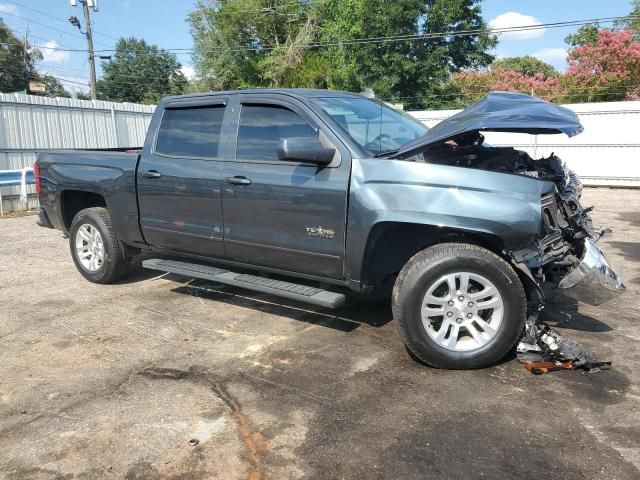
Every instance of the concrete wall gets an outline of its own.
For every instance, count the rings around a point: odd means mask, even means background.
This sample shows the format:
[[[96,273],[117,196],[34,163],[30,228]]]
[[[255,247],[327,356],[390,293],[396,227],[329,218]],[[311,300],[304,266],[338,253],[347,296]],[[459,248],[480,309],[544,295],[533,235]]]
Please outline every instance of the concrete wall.
[[[37,152],[48,149],[71,148],[97,148],[140,147],[143,143],[148,125],[155,106],[101,101],[89,101],[61,98],[49,98],[18,94],[0,94],[0,170],[12,170],[32,166],[35,161]],[[19,187],[2,187],[3,206],[5,211],[23,210],[37,205],[37,199],[30,197],[27,205],[18,198]],[[35,193],[33,186],[28,186],[29,193]]]
[[[512,146],[526,151],[535,158],[546,156],[553,152],[568,163],[574,171],[579,174],[587,185],[640,187],[640,101],[593,103],[563,105],[577,113],[584,128],[584,132],[572,138],[568,138],[564,135],[534,135],[487,132],[485,136],[488,143],[497,146]],[[443,110],[439,111],[415,111],[410,113],[427,125],[432,126],[444,119],[460,111],[458,110]]]

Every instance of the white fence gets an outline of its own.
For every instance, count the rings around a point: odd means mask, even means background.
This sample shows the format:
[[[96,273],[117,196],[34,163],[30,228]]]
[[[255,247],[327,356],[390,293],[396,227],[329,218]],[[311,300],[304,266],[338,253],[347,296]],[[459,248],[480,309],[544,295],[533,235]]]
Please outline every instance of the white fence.
[[[568,139],[564,134],[552,135],[533,135],[491,132],[485,134],[487,142],[496,146],[512,146],[526,151],[535,158],[546,156],[553,152],[568,163],[574,171],[580,175],[586,185],[640,187],[640,101],[615,102],[563,105],[577,113],[584,128],[584,133]],[[416,111],[410,113],[427,125],[432,126],[444,119],[460,111],[458,110],[443,110],[439,111]]]
[[[89,101],[61,98],[50,98],[16,94],[0,94],[0,171],[21,169],[32,166],[35,161],[37,152],[49,149],[74,148],[121,148],[142,146],[150,119],[155,106],[101,101]],[[21,200],[19,194],[20,187],[0,187],[4,205],[3,211],[21,210],[37,207],[37,198],[30,194],[26,202]],[[28,193],[34,194],[34,186],[28,186]]]

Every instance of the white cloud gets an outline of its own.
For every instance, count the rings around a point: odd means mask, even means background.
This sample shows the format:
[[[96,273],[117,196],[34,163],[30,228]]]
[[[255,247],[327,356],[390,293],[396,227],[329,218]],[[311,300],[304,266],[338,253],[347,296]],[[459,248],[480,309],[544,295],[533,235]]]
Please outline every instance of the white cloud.
[[[65,51],[56,50],[59,46],[56,41],[51,40],[46,42],[42,45],[38,46],[38,48],[41,52],[43,57],[43,61],[49,63],[62,63],[69,59],[69,52]]]
[[[13,4],[0,3],[0,13],[3,12],[8,13],[12,13],[16,12],[17,9],[16,6],[12,5]]]
[[[564,48],[544,48],[531,54],[532,56],[537,58],[548,63],[560,62],[566,60],[567,54],[567,50]]]
[[[180,70],[183,74],[188,80],[193,80],[195,77],[195,71],[193,67],[186,66],[182,66]]]
[[[492,29],[501,29],[515,27],[519,27],[535,25],[541,25],[540,21],[534,17],[511,11],[499,15],[489,22],[489,27]],[[518,30],[499,33],[500,40],[525,40],[538,38],[544,35],[545,29],[543,28],[537,28],[539,29],[527,30]]]

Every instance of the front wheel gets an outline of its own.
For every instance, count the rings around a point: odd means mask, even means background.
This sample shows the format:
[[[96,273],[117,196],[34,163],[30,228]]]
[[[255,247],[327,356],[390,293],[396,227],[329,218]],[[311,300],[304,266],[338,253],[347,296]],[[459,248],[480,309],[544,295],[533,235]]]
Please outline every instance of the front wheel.
[[[427,248],[412,257],[399,274],[394,287],[392,300],[393,314],[402,337],[409,351],[424,363],[438,368],[459,369],[480,368],[496,362],[510,351],[523,331],[526,314],[526,298],[524,289],[516,273],[507,262],[490,251],[474,245],[466,244],[446,243]]]
[[[94,283],[104,284],[113,282],[121,278],[126,272],[129,264],[129,260],[113,229],[108,211],[103,207],[86,208],[77,213],[72,222],[69,236],[71,255],[78,270],[85,278]]]

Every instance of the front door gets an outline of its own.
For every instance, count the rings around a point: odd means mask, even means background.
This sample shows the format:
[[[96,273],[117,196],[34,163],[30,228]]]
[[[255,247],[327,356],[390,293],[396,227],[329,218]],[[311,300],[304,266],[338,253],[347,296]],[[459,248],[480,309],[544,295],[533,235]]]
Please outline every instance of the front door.
[[[224,257],[222,208],[221,203],[221,175],[224,144],[223,120],[226,111],[224,98],[204,99],[199,104],[179,102],[173,105],[168,103],[161,119],[155,144],[141,159],[137,178],[141,226],[146,242],[157,248],[215,257]]]
[[[317,136],[327,146],[338,147],[338,140],[320,125],[320,119],[300,105],[275,94],[268,96],[241,95],[235,160],[224,161],[222,196],[225,230],[225,249],[229,260],[276,268],[289,271],[333,278],[342,278],[345,241],[345,228],[350,159],[343,149],[338,148],[330,166],[320,166],[303,162],[278,160],[277,151],[280,139],[290,137]]]

